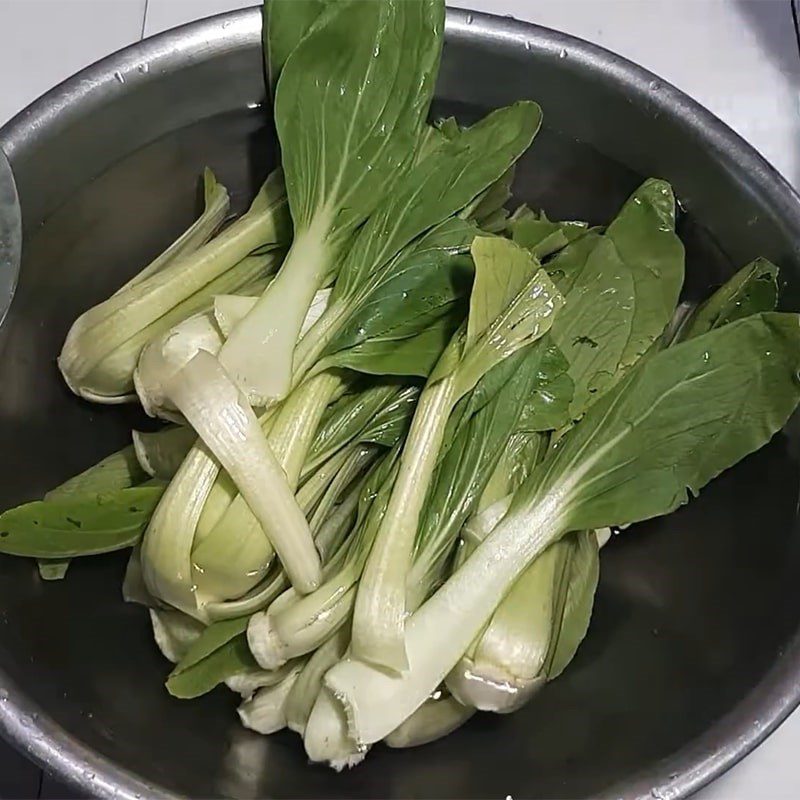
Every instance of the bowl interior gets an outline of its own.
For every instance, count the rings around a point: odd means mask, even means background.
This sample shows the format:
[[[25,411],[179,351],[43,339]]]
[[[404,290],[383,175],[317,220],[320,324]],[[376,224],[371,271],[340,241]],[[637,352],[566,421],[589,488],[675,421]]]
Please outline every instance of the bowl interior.
[[[126,557],[120,554],[74,562],[65,581],[44,585],[31,562],[0,557],[0,669],[42,710],[83,745],[166,791],[194,796],[271,797],[581,797],[598,795],[662,764],[710,729],[756,686],[792,639],[800,619],[800,550],[795,532],[798,486],[797,438],[782,433],[769,446],[717,480],[695,502],[667,518],[636,526],[615,539],[603,552],[601,582],[589,635],[572,665],[521,712],[505,717],[480,715],[445,740],[411,752],[376,748],[361,768],[340,774],[307,764],[298,737],[287,732],[263,739],[239,728],[233,695],[222,688],[195,702],[170,699],[162,685],[169,668],[155,649],[144,609],[122,603],[119,590]],[[256,32],[240,48],[214,56],[225,80],[206,87],[196,64],[175,62],[163,79],[145,75],[135,90],[120,91],[84,113],[83,126],[94,120],[103,139],[117,132],[119,141],[107,154],[97,153],[68,127],[54,155],[55,139],[13,140],[26,225],[24,256],[17,296],[0,334],[0,509],[35,497],[124,443],[131,425],[142,420],[133,409],[89,406],[68,394],[54,364],[68,325],[81,311],[105,297],[173,239],[198,209],[197,177],[206,164],[212,167],[242,209],[275,158],[274,143],[265,107],[248,108],[261,98]],[[551,217],[606,222],[644,175],[671,178],[686,207],[679,224],[687,249],[687,296],[698,297],[753,255],[761,252],[781,262],[790,305],[798,286],[798,263],[778,215],[714,147],[679,121],[680,109],[664,115],[621,79],[583,56],[561,57],[543,36],[522,49],[465,31],[450,32],[435,115],[455,114],[465,123],[512,99],[528,95],[541,101],[547,122],[516,174],[515,199],[546,209]],[[143,104],[157,116],[165,80],[186,104],[202,93],[204,106],[156,135],[146,122],[129,130],[124,109]],[[79,181],[64,166],[44,187],[46,161],[76,159],[86,167]],[[241,74],[243,86],[227,92]]]

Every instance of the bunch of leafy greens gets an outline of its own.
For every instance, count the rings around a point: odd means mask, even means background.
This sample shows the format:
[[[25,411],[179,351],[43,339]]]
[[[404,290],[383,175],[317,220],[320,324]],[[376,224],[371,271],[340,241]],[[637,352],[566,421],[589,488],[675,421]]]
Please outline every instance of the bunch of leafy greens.
[[[442,47],[445,8],[439,0],[272,0],[265,5],[264,46],[281,159],[244,215],[228,223],[229,193],[206,171],[204,213],[170,247],[108,299],[81,315],[67,336],[58,364],[70,389],[86,399],[105,403],[138,400],[147,413],[173,424],[134,433],[132,443],[37,499],[0,514],[0,553],[36,558],[42,579],[63,579],[73,558],[130,549],[122,595],[148,609],[156,645],[172,664],[165,687],[175,698],[195,698],[223,685],[241,696],[241,724],[264,734],[288,727],[302,735],[309,757],[339,767],[358,763],[376,741],[407,748],[447,735],[479,710],[506,713],[519,708],[567,667],[589,628],[603,548],[614,530],[671,511],[778,432],[800,401],[800,317],[778,311],[778,268],[761,258],[746,266],[699,306],[679,302],[685,267],[671,186],[661,179],[646,180],[605,227],[552,219],[526,206],[508,212],[515,165],[539,131],[542,111],[532,101],[519,101],[463,128],[455,119],[428,121]]]

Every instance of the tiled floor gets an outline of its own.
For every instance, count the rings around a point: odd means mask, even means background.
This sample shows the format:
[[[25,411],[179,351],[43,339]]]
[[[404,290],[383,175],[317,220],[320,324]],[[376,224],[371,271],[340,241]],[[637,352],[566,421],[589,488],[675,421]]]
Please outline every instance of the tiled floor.
[[[703,103],[759,149],[796,186],[800,187],[800,62],[790,0],[456,0],[455,4],[499,14],[507,14],[561,30],[601,44],[645,66]],[[253,4],[258,0],[0,0],[0,125],[50,87],[99,58],[137,40],[194,19]],[[800,742],[800,711],[756,752],[701,795],[702,800],[785,800],[800,797],[800,770],[794,769]],[[68,797],[67,790],[0,743],[0,798]]]

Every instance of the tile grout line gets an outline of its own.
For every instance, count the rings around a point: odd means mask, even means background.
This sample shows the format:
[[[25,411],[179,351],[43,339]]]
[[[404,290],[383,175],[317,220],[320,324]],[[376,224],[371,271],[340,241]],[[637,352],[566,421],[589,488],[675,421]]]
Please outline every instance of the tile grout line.
[[[142,17],[142,23],[140,33],[140,40],[144,40],[146,28],[148,9],[149,11],[149,0],[144,0],[144,5]]]
[[[790,4],[791,12],[797,47],[797,53],[800,58],[800,10],[798,7],[798,0],[789,0]]]

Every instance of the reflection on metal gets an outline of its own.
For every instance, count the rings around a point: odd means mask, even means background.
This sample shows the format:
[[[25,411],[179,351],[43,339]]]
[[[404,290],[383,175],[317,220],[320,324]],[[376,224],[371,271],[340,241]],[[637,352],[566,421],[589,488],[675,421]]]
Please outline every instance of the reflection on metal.
[[[16,286],[20,263],[22,235],[20,206],[13,174],[4,153],[0,149],[0,325],[9,308]]]

